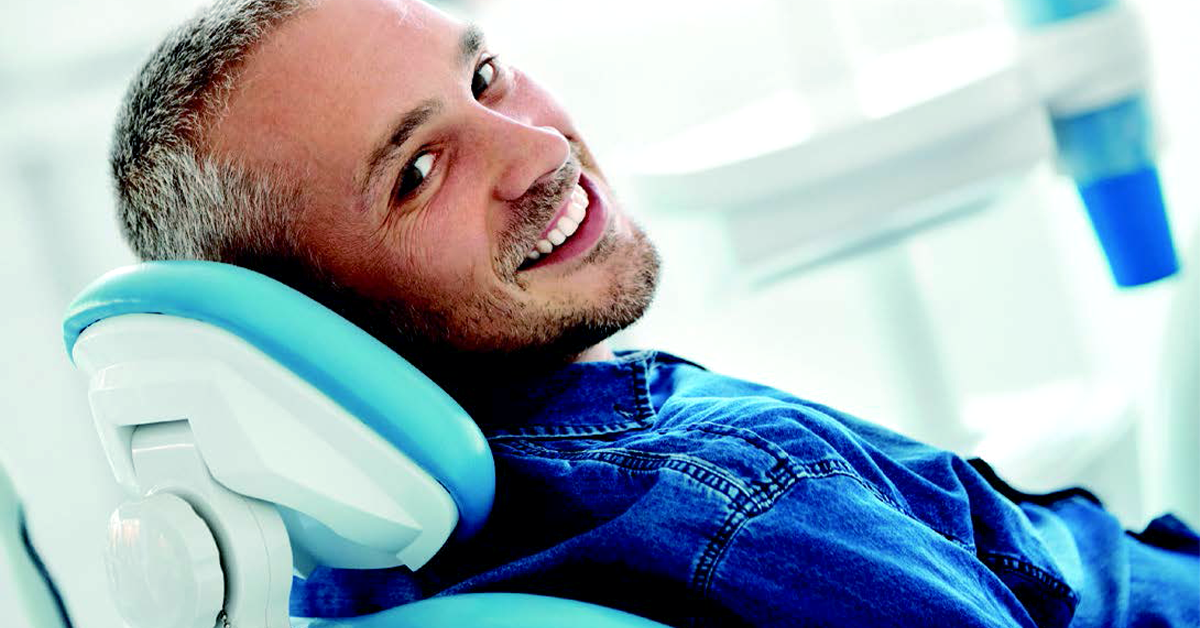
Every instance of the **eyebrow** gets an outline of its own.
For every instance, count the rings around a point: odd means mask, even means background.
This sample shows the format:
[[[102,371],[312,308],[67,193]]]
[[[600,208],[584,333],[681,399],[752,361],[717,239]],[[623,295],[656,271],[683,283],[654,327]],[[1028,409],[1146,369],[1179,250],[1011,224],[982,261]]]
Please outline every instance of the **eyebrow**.
[[[459,65],[465,67],[470,64],[480,51],[484,48],[485,42],[485,38],[482,29],[476,24],[471,23],[467,26],[460,38],[459,46],[460,54]]]
[[[436,114],[440,111],[442,104],[439,99],[427,99],[397,118],[391,125],[383,140],[369,153],[365,178],[359,191],[362,196],[374,189],[377,181],[382,176],[387,165],[391,164],[401,153],[414,134]],[[467,68],[485,45],[485,39],[481,28],[471,23],[463,32],[459,40],[457,61],[460,68]]]

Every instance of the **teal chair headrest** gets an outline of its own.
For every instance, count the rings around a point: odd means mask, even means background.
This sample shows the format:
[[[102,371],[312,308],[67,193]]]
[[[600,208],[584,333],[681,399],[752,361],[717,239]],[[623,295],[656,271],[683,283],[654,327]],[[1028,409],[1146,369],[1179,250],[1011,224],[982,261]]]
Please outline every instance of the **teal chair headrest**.
[[[89,326],[104,319],[127,314],[158,314],[192,319],[214,325],[235,334],[315,387],[421,466],[446,488],[458,506],[460,519],[455,534],[459,539],[472,535],[484,524],[494,500],[495,480],[493,460],[487,442],[463,409],[432,381],[396,353],[358,327],[303,294],[261,274],[231,265],[196,261],[169,261],[138,264],[108,273],[83,290],[68,308],[64,323],[64,339],[69,356],[80,334]]]

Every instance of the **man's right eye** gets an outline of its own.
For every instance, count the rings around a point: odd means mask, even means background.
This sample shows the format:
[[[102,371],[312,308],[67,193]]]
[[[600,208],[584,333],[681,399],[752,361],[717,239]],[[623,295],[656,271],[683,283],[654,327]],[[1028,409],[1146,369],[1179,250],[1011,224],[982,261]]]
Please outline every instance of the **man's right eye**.
[[[485,94],[497,77],[498,69],[496,57],[493,56],[486,59],[482,62],[476,70],[472,80],[472,93],[475,99],[479,99]]]
[[[419,189],[432,169],[436,158],[433,153],[426,152],[420,154],[406,166],[396,187],[396,191],[394,196],[396,200],[403,200]]]

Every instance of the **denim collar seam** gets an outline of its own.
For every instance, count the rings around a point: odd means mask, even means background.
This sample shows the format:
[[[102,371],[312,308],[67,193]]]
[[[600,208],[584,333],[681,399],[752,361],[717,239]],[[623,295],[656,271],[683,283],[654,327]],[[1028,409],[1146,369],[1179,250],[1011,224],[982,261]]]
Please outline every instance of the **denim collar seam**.
[[[619,356],[616,361],[630,381],[628,400],[633,402],[627,411],[622,398],[613,404],[613,411],[624,420],[597,421],[581,424],[557,425],[535,425],[512,429],[499,429],[485,430],[485,436],[489,440],[520,438],[564,438],[597,436],[647,428],[654,424],[655,412],[651,403],[647,384],[649,364],[657,354],[654,350],[645,350]]]
[[[648,385],[648,375],[649,365],[655,358],[658,352],[650,351],[641,353],[641,359],[628,365],[632,372],[632,386],[631,397],[634,402],[635,417],[637,421],[648,424],[653,424],[656,414],[651,402]]]

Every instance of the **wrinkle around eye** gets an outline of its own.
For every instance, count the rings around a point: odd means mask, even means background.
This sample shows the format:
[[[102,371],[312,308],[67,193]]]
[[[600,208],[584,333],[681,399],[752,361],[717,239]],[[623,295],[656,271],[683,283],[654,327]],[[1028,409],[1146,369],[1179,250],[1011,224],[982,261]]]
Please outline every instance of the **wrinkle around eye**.
[[[439,150],[422,150],[421,153],[432,153],[434,157],[434,163],[426,177],[413,193],[402,199],[396,199],[394,191],[396,186],[389,187],[384,201],[383,216],[379,222],[380,228],[390,228],[391,224],[403,217],[412,214],[422,213],[433,200],[437,192],[437,186],[441,185],[444,152]]]
[[[391,237],[388,234],[395,231],[402,221],[404,215],[412,211],[405,203],[397,203],[393,198],[390,191],[383,203],[380,219],[377,220],[372,235],[377,236]]]
[[[414,239],[421,229],[411,220],[404,220],[402,216],[398,216],[399,212],[392,211],[372,229],[368,246],[375,259],[382,259],[395,256],[396,251],[411,250]]]

